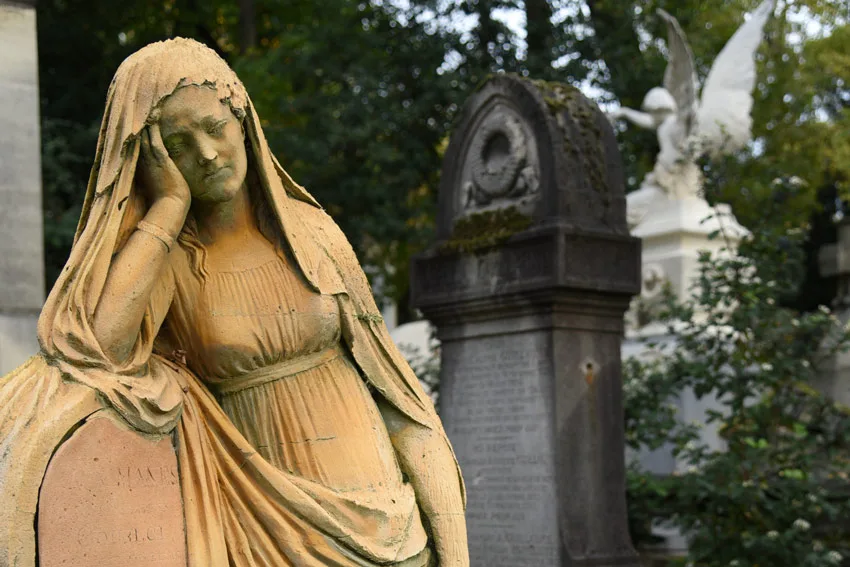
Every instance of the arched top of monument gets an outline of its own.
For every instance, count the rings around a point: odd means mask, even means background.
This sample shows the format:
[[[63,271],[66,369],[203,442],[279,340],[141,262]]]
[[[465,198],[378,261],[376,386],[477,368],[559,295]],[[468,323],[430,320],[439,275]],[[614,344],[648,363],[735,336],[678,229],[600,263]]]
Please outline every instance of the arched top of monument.
[[[469,98],[453,131],[443,164],[436,237],[444,243],[456,237],[458,230],[468,232],[472,225],[493,225],[503,236],[540,225],[560,225],[593,232],[627,234],[624,186],[621,160],[612,128],[600,109],[571,85],[530,80],[513,75],[498,75],[490,78]]]

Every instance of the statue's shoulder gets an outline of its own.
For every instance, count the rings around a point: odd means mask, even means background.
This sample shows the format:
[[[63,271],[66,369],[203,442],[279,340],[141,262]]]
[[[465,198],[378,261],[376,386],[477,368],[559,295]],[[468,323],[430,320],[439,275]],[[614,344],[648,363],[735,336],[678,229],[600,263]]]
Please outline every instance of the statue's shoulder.
[[[321,246],[333,260],[337,269],[344,279],[349,290],[364,293],[367,289],[371,293],[357,256],[351,244],[342,230],[330,215],[323,209],[313,204],[292,198],[293,204],[291,210],[296,216],[309,230],[315,242]]]
[[[325,218],[330,219],[330,218],[322,207],[316,203],[301,199],[295,196],[290,195],[289,200],[291,208],[307,222],[322,222]]]
[[[292,207],[293,212],[307,225],[320,236],[324,236],[332,239],[334,245],[336,240],[341,239],[347,244],[347,239],[335,221],[323,208],[312,203],[297,199],[292,197],[291,202],[294,203]]]

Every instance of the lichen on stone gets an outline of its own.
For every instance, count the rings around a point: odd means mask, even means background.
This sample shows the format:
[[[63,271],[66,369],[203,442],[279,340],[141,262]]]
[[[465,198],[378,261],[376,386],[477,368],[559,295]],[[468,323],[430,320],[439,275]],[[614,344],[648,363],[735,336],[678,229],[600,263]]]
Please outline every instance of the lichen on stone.
[[[522,213],[516,206],[476,212],[456,220],[450,239],[440,247],[440,253],[475,253],[495,247],[503,243],[512,236],[529,228],[532,223],[531,217]]]
[[[550,111],[554,116],[564,135],[566,150],[575,157],[582,156],[592,189],[601,195],[607,208],[610,198],[606,180],[605,170],[603,133],[598,122],[598,113],[591,102],[583,96],[579,89],[567,84],[537,80],[531,82],[540,92]],[[563,117],[564,112],[570,118],[579,134],[579,140],[573,139]],[[575,147],[580,143],[581,151]]]

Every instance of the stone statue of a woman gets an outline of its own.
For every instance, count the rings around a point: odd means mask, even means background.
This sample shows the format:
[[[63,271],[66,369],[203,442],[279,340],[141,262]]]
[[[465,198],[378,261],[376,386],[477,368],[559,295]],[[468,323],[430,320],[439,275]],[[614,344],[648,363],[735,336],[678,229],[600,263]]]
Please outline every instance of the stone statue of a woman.
[[[39,487],[51,454],[75,426],[99,409],[110,408],[141,433],[166,433],[175,429],[190,565],[196,567],[272,565],[425,567],[468,565],[462,477],[434,407],[388,335],[356,257],[341,231],[306,190],[295,183],[270,153],[256,111],[236,75],[214,52],[192,40],[176,39],[147,46],[123,62],[110,86],[94,164],[72,252],[44,307],[39,322],[40,353],[0,382],[0,565],[35,566],[34,520]]]

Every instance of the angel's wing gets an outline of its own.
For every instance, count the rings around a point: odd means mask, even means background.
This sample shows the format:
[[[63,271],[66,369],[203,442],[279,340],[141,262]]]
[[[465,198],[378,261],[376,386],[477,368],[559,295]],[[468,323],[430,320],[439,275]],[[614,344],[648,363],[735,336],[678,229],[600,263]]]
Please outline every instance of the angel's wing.
[[[750,18],[733,35],[718,55],[704,84],[697,119],[699,140],[705,150],[712,153],[729,153],[743,147],[751,137],[751,113],[753,102],[752,93],[756,77],[755,53],[763,38],[763,29],[774,8],[774,0],[765,0],[752,14]]]
[[[673,96],[677,106],[677,117],[682,126],[681,131],[687,134],[691,132],[696,112],[698,86],[693,55],[684,32],[675,18],[661,8],[656,11],[666,23],[668,30],[668,64],[665,71],[663,87]]]

